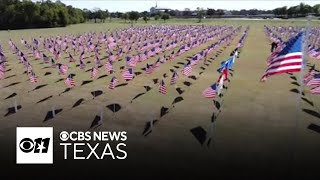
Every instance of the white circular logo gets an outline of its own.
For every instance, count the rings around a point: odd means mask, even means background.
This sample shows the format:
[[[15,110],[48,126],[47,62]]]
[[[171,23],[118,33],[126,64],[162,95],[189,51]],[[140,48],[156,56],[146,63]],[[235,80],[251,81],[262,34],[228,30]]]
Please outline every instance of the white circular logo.
[[[63,130],[60,134],[60,137],[61,141],[67,141],[69,139],[69,135],[68,132],[64,131]]]

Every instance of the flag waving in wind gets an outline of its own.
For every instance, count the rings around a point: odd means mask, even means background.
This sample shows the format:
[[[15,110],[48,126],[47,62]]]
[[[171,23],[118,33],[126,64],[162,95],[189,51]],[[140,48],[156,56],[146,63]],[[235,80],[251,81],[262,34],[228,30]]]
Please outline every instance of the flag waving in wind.
[[[299,72],[302,68],[303,57],[302,48],[303,34],[300,32],[297,36],[291,39],[287,42],[285,47],[281,50],[281,52],[271,59],[267,69],[265,73],[261,79],[261,81],[265,81],[269,76],[286,73],[293,72]]]
[[[215,98],[217,93],[217,84],[215,83],[203,91],[202,95],[207,98]]]

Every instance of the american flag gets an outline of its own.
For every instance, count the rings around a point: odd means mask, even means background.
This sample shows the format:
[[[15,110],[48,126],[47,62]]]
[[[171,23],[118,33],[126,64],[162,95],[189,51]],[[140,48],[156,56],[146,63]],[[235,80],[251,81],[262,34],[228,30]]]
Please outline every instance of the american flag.
[[[114,53],[110,52],[109,55],[109,60],[113,62],[114,61],[115,61],[117,57],[115,57],[117,56],[112,54]]]
[[[314,77],[315,73],[315,65],[313,65],[310,69],[308,73],[304,76],[304,83],[306,84],[307,83]]]
[[[97,77],[98,73],[99,72],[97,68],[93,67],[91,71],[91,78],[93,78],[93,79]]]
[[[85,64],[83,60],[82,56],[80,56],[80,69],[84,69],[85,68]]]
[[[71,54],[69,52],[69,62],[75,62],[75,60]]]
[[[35,83],[38,82],[38,81],[37,77],[36,77],[34,72],[31,72],[29,76],[29,79],[31,83]]]
[[[170,82],[171,85],[176,84],[177,79],[178,77],[178,73],[177,75],[176,71],[174,71]]]
[[[219,83],[222,78],[224,82],[225,81],[228,79],[228,68],[225,68],[220,75],[218,79]]]
[[[75,87],[75,82],[71,74],[70,74],[64,82],[66,85],[66,86],[70,88]]]
[[[107,72],[111,73],[113,71],[113,67],[112,62],[110,59],[105,65],[105,68]]]
[[[129,68],[123,72],[122,75],[123,78],[128,81],[133,79],[133,69],[131,68]]]
[[[112,77],[112,78],[109,85],[109,89],[115,89],[115,88],[119,82],[116,78],[117,77]]]
[[[192,68],[190,62],[188,62],[187,65],[186,64],[183,70],[183,75],[189,76],[189,74],[190,76],[192,72]]]
[[[317,87],[316,87],[310,90],[310,93],[315,94],[320,94],[320,86],[319,86]]]
[[[217,84],[215,83],[203,91],[202,95],[207,98],[215,98],[217,93]]]
[[[151,74],[153,71],[153,67],[147,63],[146,66],[146,74]]]
[[[172,51],[169,58],[171,60],[175,58],[175,53],[176,52]]]
[[[167,93],[167,89],[163,80],[161,80],[160,83],[159,88],[159,92],[162,94],[166,94]]]
[[[136,62],[135,62],[134,58],[132,58],[128,56],[127,55],[126,60],[127,65],[132,67],[136,66]]]
[[[43,61],[46,63],[48,63],[50,59],[49,57],[44,54],[43,55]]]
[[[56,67],[56,64],[53,58],[51,58],[51,67],[54,67],[52,68]]]
[[[320,74],[315,74],[311,80],[305,85],[309,86],[319,86],[320,84]]]
[[[156,68],[160,66],[161,65],[160,58],[160,56],[155,63],[153,65],[154,68]]]
[[[261,79],[263,81],[265,81],[268,77],[273,75],[291,72],[298,72],[301,70],[302,66],[303,57],[301,56],[303,55],[302,50],[302,46],[303,34],[299,33],[297,36],[291,39],[287,42],[285,47],[281,52],[271,59],[270,63],[268,66],[268,68],[265,73]]]
[[[58,66],[59,74],[63,75],[67,73],[68,70],[68,66],[64,64],[58,64]]]
[[[0,51],[0,61],[6,61],[6,58],[4,54],[2,54],[4,53]]]
[[[0,70],[0,79],[3,79],[5,75],[5,71]]]

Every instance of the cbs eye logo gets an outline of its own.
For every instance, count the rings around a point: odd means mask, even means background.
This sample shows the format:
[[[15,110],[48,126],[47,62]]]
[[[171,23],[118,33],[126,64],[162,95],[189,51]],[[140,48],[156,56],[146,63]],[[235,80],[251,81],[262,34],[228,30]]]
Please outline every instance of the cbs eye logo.
[[[53,164],[53,128],[51,127],[17,127],[16,136],[16,160],[17,164]]]
[[[47,153],[48,151],[49,146],[50,138],[44,138],[46,139],[38,138],[34,140],[33,140],[29,138],[25,138],[20,141],[20,145],[19,146],[21,151],[25,153],[31,153],[29,152],[38,153]]]

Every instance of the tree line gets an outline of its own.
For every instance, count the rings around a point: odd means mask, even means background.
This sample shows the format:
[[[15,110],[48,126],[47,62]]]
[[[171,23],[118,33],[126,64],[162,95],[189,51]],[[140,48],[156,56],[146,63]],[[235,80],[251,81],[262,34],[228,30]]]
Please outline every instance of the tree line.
[[[320,4],[319,4],[312,6],[302,3],[298,4],[300,5],[289,7],[289,8],[286,6],[274,9],[273,12],[275,15],[279,16],[283,16],[291,18],[292,17],[304,17],[308,15],[309,14],[313,14],[319,16],[320,14]]]
[[[34,28],[62,27],[72,24],[82,23],[86,21],[86,14],[81,9],[75,8],[71,6],[67,6],[59,1],[55,2],[47,1],[38,2],[34,2],[27,0],[20,1],[18,0],[1,0],[0,7],[0,25],[1,23],[0,29],[11,29]]]

